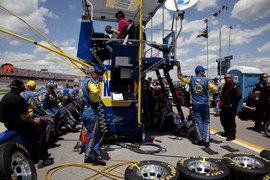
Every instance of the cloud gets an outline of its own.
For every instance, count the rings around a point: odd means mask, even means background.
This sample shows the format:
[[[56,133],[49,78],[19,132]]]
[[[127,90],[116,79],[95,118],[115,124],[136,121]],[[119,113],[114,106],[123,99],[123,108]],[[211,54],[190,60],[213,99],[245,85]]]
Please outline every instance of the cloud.
[[[11,40],[13,41],[9,41],[9,44],[13,46],[17,46],[21,45],[21,41],[15,40]]]
[[[4,52],[0,52],[0,64],[8,63],[17,64],[21,64],[25,66],[26,62],[25,64],[26,61],[29,62],[33,60],[34,59],[34,55],[29,54],[25,53],[11,52],[6,51]]]
[[[60,56],[58,56],[51,52],[43,53],[44,54],[39,54],[39,58],[35,55],[24,53],[13,52],[9,52],[5,51],[7,52],[1,52],[0,55],[0,64],[9,63],[13,64],[16,67],[27,69],[35,70],[39,71],[39,70],[44,68],[49,70],[51,72],[62,73],[78,75],[82,75],[81,74],[67,59]]]
[[[265,32],[270,30],[270,23],[264,25],[263,26],[252,29],[243,29],[239,26],[235,27],[232,31],[232,35],[231,40],[232,38],[232,44],[236,45],[247,44],[254,40],[255,39],[259,36],[264,34]]]
[[[268,0],[259,0],[253,1],[243,0],[239,0],[235,5],[231,13],[231,17],[237,19],[241,21],[254,21],[265,18],[270,17],[270,1]]]
[[[49,32],[45,22],[45,17],[46,17],[55,19],[59,17],[46,8],[43,7],[38,5],[38,0],[26,0],[22,1],[12,0],[2,0],[1,5],[6,8],[12,12],[16,12],[15,14],[23,19],[34,27],[38,29],[45,34]],[[0,28],[2,28],[15,33],[22,34],[30,30],[26,27],[28,26],[10,14],[2,10],[1,12],[0,10],[0,17],[1,21]],[[40,2],[44,2],[46,1],[42,1]]]
[[[71,10],[75,10],[76,9],[76,5],[72,4],[68,4],[68,8]]]
[[[164,22],[166,22],[164,26],[164,29],[171,29],[171,27],[172,17],[173,17],[171,13],[172,13],[172,12],[166,9],[164,9],[164,17],[163,16],[162,11],[163,13],[162,9],[159,9],[156,13],[154,17],[152,23],[153,21],[153,23],[152,27],[155,28],[161,28],[163,19],[164,18]],[[152,28],[150,27],[151,23],[148,23],[146,28]]]
[[[217,0],[199,0],[199,2],[198,2],[196,7],[198,11],[202,11],[208,8],[217,7]]]
[[[231,60],[232,66],[243,66],[254,67],[258,68],[264,72],[268,72],[270,71],[269,62],[269,57],[257,56],[256,56],[252,53],[243,53],[238,56],[237,60]]]
[[[257,51],[260,52],[267,52],[268,51],[269,53],[270,49],[270,41],[268,42],[262,46],[257,48]]]

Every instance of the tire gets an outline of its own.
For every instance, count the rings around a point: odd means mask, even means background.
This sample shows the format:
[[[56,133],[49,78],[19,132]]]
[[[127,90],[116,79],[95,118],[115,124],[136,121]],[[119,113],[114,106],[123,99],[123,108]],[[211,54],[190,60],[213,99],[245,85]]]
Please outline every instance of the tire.
[[[178,163],[176,167],[179,173],[180,177],[181,180],[228,180],[229,178],[229,171],[228,167],[221,162],[220,161],[208,158],[200,157],[192,157],[188,158],[189,157],[181,159]]]
[[[238,179],[245,180],[253,180],[262,179],[262,177],[269,173],[270,173],[270,161],[269,161],[264,158],[259,156],[246,153],[236,152],[235,153],[231,153],[226,155],[222,157],[222,162],[228,166],[230,170],[231,179],[234,180]]]
[[[261,151],[260,156],[268,160],[270,160],[270,148],[269,150],[265,150]]]
[[[76,120],[78,122],[80,122],[80,116],[79,112],[73,103],[70,103],[65,106],[65,107],[71,114]]]
[[[266,175],[261,179],[264,180],[270,180],[270,174],[268,174]]]
[[[179,177],[179,175],[175,167],[171,165],[164,162],[156,161],[148,160],[150,161],[141,161],[137,163],[131,165],[126,168],[125,173],[125,180],[137,180],[154,179],[158,179],[177,180]]]
[[[35,180],[37,179],[37,175],[35,167],[33,162],[30,158],[30,155],[26,148],[22,145],[18,143],[12,142],[8,142],[6,143],[1,145],[0,148],[0,175],[1,175],[0,179],[6,179],[4,178],[10,179],[14,179],[29,180]]]
[[[270,121],[269,121],[267,122],[266,122],[264,126],[264,130],[267,136],[270,137]]]

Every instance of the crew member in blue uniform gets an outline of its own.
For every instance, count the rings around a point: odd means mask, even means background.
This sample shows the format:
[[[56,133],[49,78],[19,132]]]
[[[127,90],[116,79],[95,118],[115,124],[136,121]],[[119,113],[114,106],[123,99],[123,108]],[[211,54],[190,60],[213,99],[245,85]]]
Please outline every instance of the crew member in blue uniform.
[[[83,109],[81,115],[81,119],[83,123],[87,130],[87,138],[85,150],[85,158],[84,162],[87,163],[93,163],[99,165],[106,165],[106,163],[102,158],[100,154],[100,132],[98,116],[98,104],[100,99],[100,95],[99,78],[101,71],[99,70],[95,67],[91,66],[92,67],[89,67],[87,72],[87,76],[85,76],[82,82],[81,87],[83,94],[82,93]]]
[[[205,77],[205,68],[201,66],[197,66],[195,70],[195,72],[196,76],[192,76],[186,77],[182,75],[181,71],[180,62],[178,61],[176,62],[177,70],[177,78],[186,84],[190,85],[190,89],[192,101],[192,107],[194,114],[194,118],[193,118],[196,131],[197,139],[192,142],[194,144],[200,145],[204,145],[205,147],[209,147],[210,145],[210,113],[209,106],[208,102],[209,96],[208,94],[210,89],[213,93],[217,93],[218,90],[216,86],[210,83],[208,78]]]

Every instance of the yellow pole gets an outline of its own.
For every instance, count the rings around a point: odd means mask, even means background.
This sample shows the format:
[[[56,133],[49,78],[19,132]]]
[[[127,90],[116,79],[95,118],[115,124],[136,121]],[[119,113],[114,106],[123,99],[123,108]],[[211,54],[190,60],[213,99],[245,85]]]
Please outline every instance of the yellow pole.
[[[34,44],[41,47],[53,52],[60,55],[65,57],[69,59],[73,62],[76,62],[83,65],[87,67],[90,67],[90,65],[86,62],[79,59],[75,57],[68,55],[65,53],[58,50],[56,50],[50,47],[34,41],[25,37],[19,35],[5,30],[4,29],[0,29],[0,32],[16,37],[26,41]]]
[[[142,108],[141,104],[142,90],[141,92],[142,80],[142,52],[143,48],[141,47],[143,47],[142,40],[142,12],[143,14],[142,10],[143,0],[140,0],[140,18],[139,27],[140,31],[139,36],[139,52],[138,59],[139,57],[138,62],[138,77],[139,75],[138,80],[138,124],[142,123],[141,122],[141,112]]]

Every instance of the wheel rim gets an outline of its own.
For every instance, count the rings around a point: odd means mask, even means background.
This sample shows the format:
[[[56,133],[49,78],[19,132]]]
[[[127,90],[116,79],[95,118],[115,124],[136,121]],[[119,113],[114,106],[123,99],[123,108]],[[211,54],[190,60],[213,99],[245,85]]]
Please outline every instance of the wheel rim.
[[[31,180],[32,175],[31,172],[31,167],[29,162],[27,158],[20,152],[16,152],[12,155],[11,160],[12,174],[13,172],[12,176],[15,176],[17,180]]]
[[[140,166],[140,171],[137,172],[139,176],[145,179],[157,179],[164,178],[168,176],[169,172],[167,172],[165,168],[161,166],[152,164],[148,164],[150,165],[146,165]]]
[[[250,157],[246,156],[239,156],[232,158],[236,163],[242,167],[255,169],[258,168],[262,168],[264,166],[262,162],[257,158]]]
[[[212,162],[208,161],[196,160],[194,160],[187,163],[187,168],[190,170],[195,172],[199,174],[206,174],[218,172],[220,170],[216,164]]]

